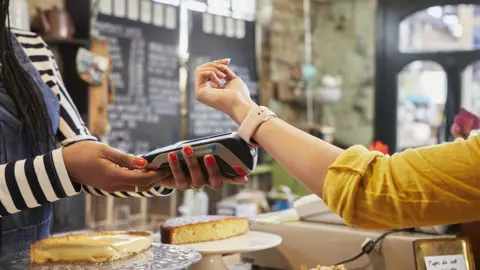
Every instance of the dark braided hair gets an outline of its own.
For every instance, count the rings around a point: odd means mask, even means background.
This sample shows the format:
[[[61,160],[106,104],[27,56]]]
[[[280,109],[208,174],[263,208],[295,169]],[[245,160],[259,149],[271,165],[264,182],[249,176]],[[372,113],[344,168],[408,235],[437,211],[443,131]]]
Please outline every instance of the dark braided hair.
[[[8,93],[13,100],[17,109],[19,118],[22,124],[22,134],[27,140],[32,151],[31,155],[40,155],[52,150],[54,139],[52,132],[52,126],[45,102],[41,93],[37,88],[34,81],[30,76],[22,67],[15,56],[11,40],[10,23],[8,12],[9,8],[9,0],[0,0],[0,54],[1,74]]]

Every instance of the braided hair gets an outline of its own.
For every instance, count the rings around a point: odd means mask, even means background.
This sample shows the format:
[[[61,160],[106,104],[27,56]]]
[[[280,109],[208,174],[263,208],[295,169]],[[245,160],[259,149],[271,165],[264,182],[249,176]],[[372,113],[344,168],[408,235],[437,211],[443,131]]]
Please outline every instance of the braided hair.
[[[22,135],[28,142],[32,155],[40,155],[52,150],[54,139],[52,128],[52,124],[41,92],[35,87],[35,83],[28,73],[24,70],[15,56],[11,39],[9,12],[9,0],[0,0],[0,53],[1,75],[8,94],[12,98],[18,112],[18,116],[22,124]]]

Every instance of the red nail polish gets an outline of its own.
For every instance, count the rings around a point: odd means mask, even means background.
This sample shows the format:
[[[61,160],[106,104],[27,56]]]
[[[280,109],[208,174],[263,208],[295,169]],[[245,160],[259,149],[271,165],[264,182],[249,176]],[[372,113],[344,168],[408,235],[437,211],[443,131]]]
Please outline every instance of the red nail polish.
[[[189,146],[187,147],[185,147],[183,151],[184,151],[184,153],[187,157],[191,157],[193,153],[193,151],[191,147]]]
[[[244,171],[246,170],[242,170],[244,169],[238,166],[235,166],[233,167],[235,171],[236,171],[238,175],[242,176],[246,176],[247,174],[248,173]]]
[[[143,167],[147,165],[147,161],[145,159],[141,158],[135,158],[134,162],[136,166]]]
[[[212,167],[215,165],[215,158],[212,156],[208,156],[205,158],[205,162],[207,166]]]
[[[175,152],[172,152],[168,154],[169,159],[170,161],[175,162],[177,161],[177,156]]]

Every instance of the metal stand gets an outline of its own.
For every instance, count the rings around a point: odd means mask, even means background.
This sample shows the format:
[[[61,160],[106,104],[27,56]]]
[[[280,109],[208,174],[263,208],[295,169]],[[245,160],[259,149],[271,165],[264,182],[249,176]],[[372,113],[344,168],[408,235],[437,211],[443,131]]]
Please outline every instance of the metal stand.
[[[311,11],[310,4],[310,0],[304,0],[303,3],[304,16],[305,32],[304,37],[305,35],[305,64],[312,64],[312,51],[311,44],[312,46],[311,35],[311,26],[310,9]],[[312,88],[309,82],[307,82],[306,87],[306,94],[307,116],[307,124],[308,128],[312,127],[314,123],[313,116],[313,97]]]

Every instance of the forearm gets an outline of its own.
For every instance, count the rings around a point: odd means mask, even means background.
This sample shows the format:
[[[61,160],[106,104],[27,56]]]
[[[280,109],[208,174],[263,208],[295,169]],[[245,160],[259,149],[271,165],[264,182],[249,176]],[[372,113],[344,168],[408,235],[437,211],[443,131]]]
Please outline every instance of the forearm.
[[[322,197],[323,186],[329,167],[343,152],[343,150],[319,139],[290,125],[282,120],[277,118],[272,118],[259,126],[252,138],[288,171],[291,175],[317,195]],[[236,109],[232,118],[240,124],[254,105],[248,104],[241,104]]]
[[[406,151],[390,156],[369,150],[362,146],[355,146],[344,151],[293,127],[279,119],[273,118],[260,125],[253,138],[298,180],[318,195],[322,196],[327,205],[350,225],[372,229],[385,229],[439,225],[470,221],[480,218],[479,211],[480,183],[477,179],[480,174],[480,137],[471,137],[467,141],[461,140],[446,144]],[[240,124],[251,109],[251,105],[240,107],[232,117]]]
[[[72,182],[69,177],[64,165],[62,153],[62,149],[58,149],[45,155],[0,165],[0,216],[6,216],[30,208],[35,208],[47,202],[53,202],[65,197],[74,196],[80,192],[81,186]]]
[[[254,135],[253,138],[295,178],[318,196],[322,196],[323,186],[329,167],[341,154],[343,150],[319,139],[290,125],[282,120],[277,118],[273,118],[262,124]]]

